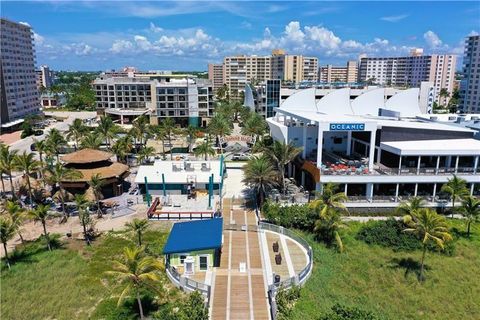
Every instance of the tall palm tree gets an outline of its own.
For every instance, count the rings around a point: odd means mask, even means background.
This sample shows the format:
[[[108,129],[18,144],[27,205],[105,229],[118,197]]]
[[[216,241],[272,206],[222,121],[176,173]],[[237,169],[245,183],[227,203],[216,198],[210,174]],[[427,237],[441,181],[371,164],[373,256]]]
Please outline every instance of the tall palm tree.
[[[208,139],[206,139],[203,143],[197,146],[194,150],[195,157],[196,156],[204,156],[205,161],[209,160],[208,159],[208,155],[214,156],[215,154],[215,150]]]
[[[29,211],[29,215],[34,221],[38,221],[42,224],[45,240],[46,238],[47,243],[47,247],[50,252],[52,249],[50,241],[49,234],[47,231],[46,224],[46,220],[51,216],[52,216],[49,211],[49,207],[47,205],[39,204],[36,209]]]
[[[22,223],[25,219],[25,212],[17,202],[8,200],[5,204],[5,210],[12,219],[13,221],[17,222],[18,226],[17,232],[19,237],[20,237],[22,243],[24,243],[24,239],[20,229],[20,227]]]
[[[245,119],[243,127],[241,129],[241,133],[245,135],[251,136],[254,140],[253,143],[260,137],[266,133],[268,127],[263,117],[256,113],[251,114],[247,119]]]
[[[95,200],[97,207],[97,212],[98,218],[102,218],[102,212],[100,206],[100,196],[102,188],[104,185],[104,181],[101,176],[102,175],[98,173],[93,175],[92,175],[90,180],[88,183],[90,187],[91,188],[92,188],[95,199]]]
[[[10,270],[10,263],[8,255],[7,244],[15,235],[17,231],[18,227],[18,225],[10,216],[4,215],[0,215],[0,240],[2,243],[4,248],[6,264]]]
[[[62,147],[66,146],[66,141],[64,137],[57,129],[53,128],[54,129],[51,129],[47,135],[46,139],[48,147],[56,157],[57,162],[59,162],[59,155]]]
[[[128,222],[125,224],[127,231],[134,233],[137,237],[137,244],[139,247],[142,246],[142,234],[147,230],[148,226],[148,220],[146,219],[141,219],[135,218],[130,222]]]
[[[425,201],[420,197],[414,197],[409,200],[405,202],[403,202],[397,207],[396,211],[404,215],[410,215],[415,211],[425,206]]]
[[[145,145],[147,141],[149,120],[147,116],[146,115],[142,115],[134,120],[133,122],[132,131],[133,135],[136,139],[138,138],[140,145],[141,146]]]
[[[221,154],[223,154],[223,151],[222,138],[232,133],[232,125],[229,121],[229,120],[220,114],[218,114],[211,118],[207,129],[209,133],[217,137],[219,144]]]
[[[164,160],[165,158],[165,139],[167,139],[167,135],[166,131],[163,126],[159,125],[151,125],[149,128],[149,130],[151,134],[156,140],[160,140],[162,144],[162,154]]]
[[[339,230],[348,227],[342,220],[341,215],[337,208],[331,207],[327,207],[323,215],[319,215],[319,218],[315,221],[314,230],[313,230],[317,237],[317,238],[325,241],[329,244],[334,242],[339,252],[343,252],[344,248],[343,242],[340,235]]]
[[[126,160],[127,156],[131,151],[133,147],[132,140],[132,139],[128,134],[127,136],[120,138],[116,140],[112,147],[112,151],[114,152],[117,157],[117,161],[121,162],[126,163]]]
[[[91,149],[99,149],[103,142],[103,137],[93,132],[85,134],[82,138],[80,145],[82,149],[88,148]]]
[[[101,116],[98,123],[97,132],[101,134],[103,138],[104,138],[107,145],[110,146],[111,144],[112,139],[114,139],[119,131],[119,130],[118,126],[114,124],[113,120],[108,116]]]
[[[457,200],[461,200],[466,196],[469,194],[467,187],[467,182],[463,179],[460,178],[455,175],[450,179],[449,178],[446,184],[445,184],[441,187],[441,191],[449,194],[451,198],[452,202],[452,219],[455,212],[455,204]]]
[[[274,141],[274,142],[270,149],[266,154],[267,156],[277,168],[279,172],[280,178],[280,182],[283,192],[286,193],[285,182],[285,168],[287,164],[294,160],[297,155],[302,151],[302,148],[297,147],[291,142],[287,143],[278,141]]]
[[[57,185],[59,188],[59,197],[61,202],[63,215],[64,216],[63,221],[67,221],[68,215],[65,209],[65,202],[66,192],[62,185],[62,181],[72,180],[80,178],[83,176],[81,172],[77,170],[64,167],[61,163],[56,163],[53,167],[49,168],[48,171],[47,181],[52,185]]]
[[[188,152],[191,152],[192,146],[197,136],[199,130],[197,129],[199,128],[192,126],[194,125],[189,125],[185,130],[184,132],[187,138],[188,146]]]
[[[17,150],[14,150],[10,151],[9,146],[4,146],[0,148],[0,165],[1,171],[8,175],[9,177],[10,187],[13,199],[15,199],[16,198],[14,185],[13,182],[12,173],[15,169],[15,162],[14,160],[17,154]]]
[[[144,147],[139,151],[138,155],[138,159],[140,163],[143,163],[155,154],[155,150],[153,147],[149,146],[148,147]]]
[[[89,212],[88,207],[89,202],[85,197],[85,195],[80,194],[76,194],[75,197],[75,202],[77,206],[79,213],[79,219],[83,229],[84,237],[85,240],[88,246],[91,245],[90,238],[90,237],[87,230],[87,226],[92,223]]]
[[[322,192],[316,196],[319,197],[313,201],[309,205],[310,207],[316,210],[320,217],[326,216],[330,209],[337,209],[338,212],[342,211],[348,213],[348,210],[343,203],[349,199],[343,192],[338,192],[338,185],[334,183],[329,182],[322,186]]]
[[[175,123],[173,119],[171,118],[165,118],[160,124],[161,129],[163,132],[166,138],[168,139],[170,148],[170,154],[171,160],[173,160],[172,145],[172,135],[176,132]]]
[[[30,176],[40,168],[40,162],[34,159],[34,153],[28,153],[24,150],[23,154],[17,155],[15,156],[14,161],[15,168],[20,171],[23,171],[27,180],[29,197],[30,201],[30,205],[33,205],[33,196],[30,179]]]
[[[82,120],[78,118],[77,117],[69,127],[67,131],[67,139],[75,141],[74,142],[75,151],[79,147],[79,143],[82,138],[86,132],[88,130],[87,129],[84,125]]]
[[[116,282],[124,287],[118,301],[117,305],[120,306],[126,297],[131,294],[135,295],[138,305],[140,315],[140,319],[144,320],[143,308],[140,295],[140,290],[143,288],[153,289],[152,288],[161,288],[162,279],[160,275],[164,268],[161,261],[149,256],[145,256],[143,248],[135,247],[137,248],[125,248],[123,255],[122,260],[118,261],[113,261],[112,266],[113,271],[107,271],[106,274],[115,278]]]
[[[462,206],[459,211],[465,219],[467,228],[467,236],[470,237],[470,234],[471,224],[475,222],[480,222],[480,200],[472,196],[468,196],[463,200],[462,205]]]
[[[267,191],[273,187],[277,185],[277,175],[272,165],[268,159],[264,156],[260,157],[252,157],[247,163],[244,167],[244,177],[243,182],[249,186],[253,190],[259,206],[262,207],[264,202],[265,196]]]
[[[41,166],[40,170],[39,170],[42,180],[43,184],[44,182],[44,160],[43,155],[47,153],[49,151],[49,147],[46,141],[47,140],[40,140],[38,141],[34,140],[35,145],[36,149],[39,154],[39,159]]]
[[[444,248],[444,243],[453,239],[449,232],[445,218],[440,216],[433,210],[429,208],[421,208],[404,217],[404,222],[408,227],[403,231],[416,235],[421,242],[423,248],[421,262],[420,274],[419,278],[423,281],[424,265],[424,261],[428,244],[432,243],[442,249]]]

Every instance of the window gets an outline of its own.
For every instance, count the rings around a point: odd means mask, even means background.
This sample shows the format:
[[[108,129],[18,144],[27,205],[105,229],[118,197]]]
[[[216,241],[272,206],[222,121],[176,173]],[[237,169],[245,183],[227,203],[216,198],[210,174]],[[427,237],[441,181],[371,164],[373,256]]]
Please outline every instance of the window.
[[[208,257],[206,256],[200,256],[199,259],[199,269],[203,271],[208,269]]]
[[[181,255],[179,256],[180,262],[180,264],[184,264],[184,260],[186,259],[187,255]]]

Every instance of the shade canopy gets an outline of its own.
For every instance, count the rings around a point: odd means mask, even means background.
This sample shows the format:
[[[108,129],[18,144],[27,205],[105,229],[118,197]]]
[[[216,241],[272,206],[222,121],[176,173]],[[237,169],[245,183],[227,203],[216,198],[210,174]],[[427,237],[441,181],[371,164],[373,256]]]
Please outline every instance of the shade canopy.
[[[174,224],[163,251],[164,254],[181,253],[185,253],[195,251],[221,248],[222,242],[222,234],[223,218],[216,218],[208,220],[203,220],[184,222],[179,222]]]

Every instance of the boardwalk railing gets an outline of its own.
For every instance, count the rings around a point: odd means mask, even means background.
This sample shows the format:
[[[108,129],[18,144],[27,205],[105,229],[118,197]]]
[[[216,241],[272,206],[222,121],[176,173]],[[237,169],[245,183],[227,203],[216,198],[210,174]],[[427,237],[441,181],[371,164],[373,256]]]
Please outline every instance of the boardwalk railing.
[[[207,302],[207,309],[210,303],[211,286],[204,283],[198,282],[192,279],[183,276],[179,274],[175,267],[172,266],[167,262],[165,267],[167,275],[170,280],[175,285],[181,289],[190,292],[192,292],[196,290],[205,295]]]
[[[184,212],[166,211],[162,211],[160,212],[156,212],[152,213],[149,217],[150,220],[188,220],[199,219],[201,220],[206,219],[210,219],[214,218],[215,214],[215,213],[211,211],[207,212],[202,212],[198,211],[192,212]]]
[[[280,288],[287,289],[295,285],[303,285],[308,278],[311,274],[313,267],[313,252],[311,246],[302,238],[295,232],[280,226],[264,222],[260,222],[257,230],[265,230],[275,232],[286,236],[294,240],[300,244],[306,251],[308,256],[308,260],[307,264],[299,273],[294,276],[279,282],[275,282],[268,287],[268,295],[270,303],[270,310],[272,319],[275,320],[276,318],[277,310],[275,298],[276,293]]]

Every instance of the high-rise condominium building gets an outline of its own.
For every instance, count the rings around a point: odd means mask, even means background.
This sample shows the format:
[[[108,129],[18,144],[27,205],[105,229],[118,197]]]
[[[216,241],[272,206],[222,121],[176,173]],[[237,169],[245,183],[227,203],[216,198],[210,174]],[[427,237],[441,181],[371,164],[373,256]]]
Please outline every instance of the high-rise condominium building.
[[[54,75],[53,71],[47,66],[46,65],[42,65],[39,70],[36,71],[36,81],[37,87],[39,90],[43,87],[44,88],[49,88],[53,85]]]
[[[173,118],[177,124],[184,126],[190,124],[196,126],[205,126],[213,114],[213,90],[209,80],[199,79],[185,75],[168,75],[137,72],[127,76],[113,76],[109,74],[104,74],[94,80],[93,85],[96,95],[97,109],[119,120],[122,124],[131,122],[140,115],[149,115],[151,124],[156,124],[164,118]]]
[[[314,57],[306,57],[299,55],[285,55],[284,72],[284,76],[283,80],[287,81],[298,82],[307,81],[318,82],[318,59]]]
[[[215,92],[224,85],[224,73],[223,64],[219,64],[209,63],[208,66],[208,78],[211,82],[213,87],[213,89]]]
[[[480,113],[480,36],[476,35],[477,36],[470,36],[466,38],[463,63],[463,73],[464,77],[462,81],[460,90],[461,102],[460,107],[463,112],[474,113]]]
[[[225,74],[224,82],[228,87],[230,91],[230,95],[233,97],[239,96],[239,92],[244,91],[246,83],[255,82],[260,82],[271,78],[271,56],[251,56],[241,55],[239,56],[230,56],[224,58],[224,76]]]
[[[0,72],[1,90],[0,127],[2,131],[17,125],[22,122],[26,116],[38,113],[40,106],[39,95],[36,85],[35,62],[35,58],[33,42],[33,33],[31,27],[27,25],[10,21],[2,18],[1,20],[1,37]]]
[[[328,65],[320,67],[319,74],[319,78],[320,82],[324,82],[328,83],[335,82],[343,82],[352,83],[357,82],[358,72],[357,61],[348,61],[346,66],[344,67]]]
[[[420,83],[426,81],[433,82],[435,90],[435,101],[443,105],[447,104],[450,98],[440,93],[444,88],[450,97],[453,92],[455,77],[456,59],[456,55],[421,55],[422,51],[418,49],[412,50],[411,56],[401,57],[383,57],[361,58],[359,72],[359,82],[370,82],[382,85],[403,86],[411,86],[418,87]]]

